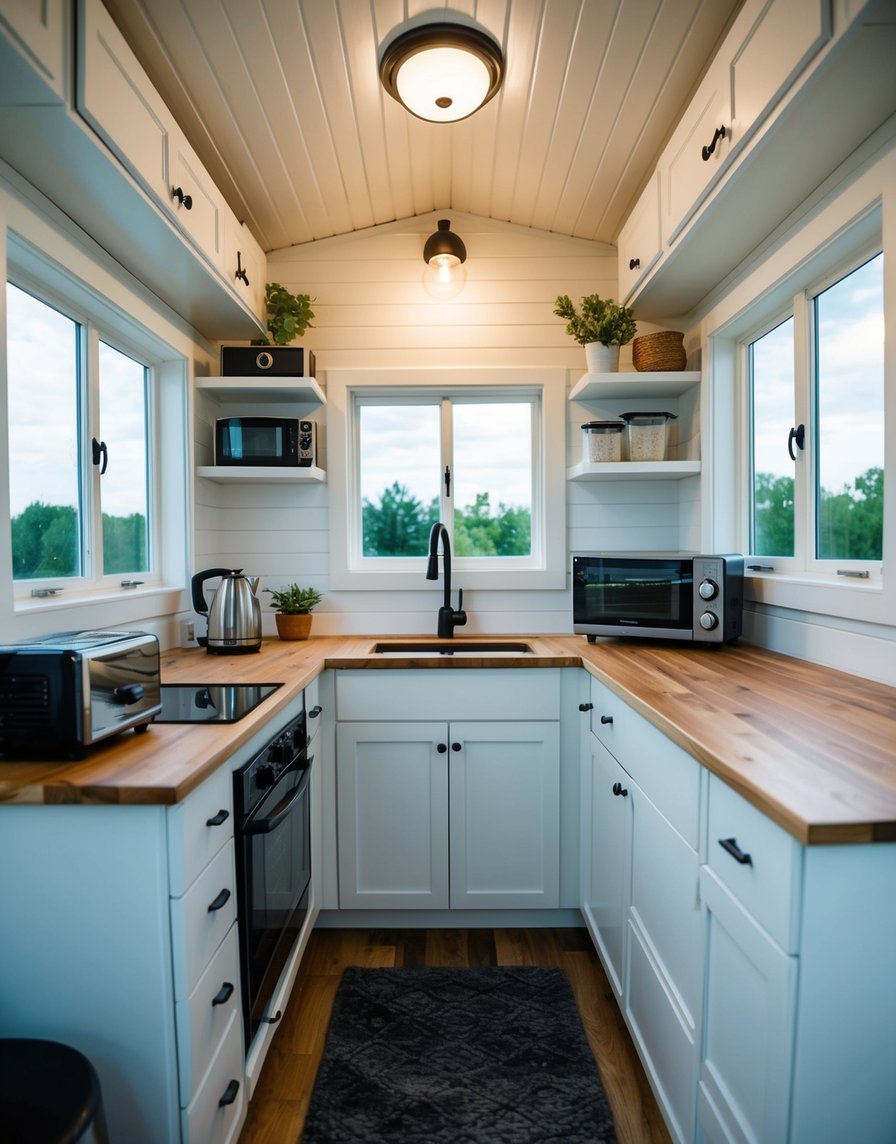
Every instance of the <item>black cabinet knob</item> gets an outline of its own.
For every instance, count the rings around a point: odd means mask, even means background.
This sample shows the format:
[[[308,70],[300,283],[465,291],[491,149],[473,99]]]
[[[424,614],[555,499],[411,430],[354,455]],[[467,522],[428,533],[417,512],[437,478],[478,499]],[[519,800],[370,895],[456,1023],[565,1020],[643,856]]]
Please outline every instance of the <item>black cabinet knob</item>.
[[[604,725],[609,725],[613,724],[613,716],[602,715],[600,718],[600,723]]]
[[[633,270],[640,267],[640,258],[634,258],[629,260],[629,269]]]
[[[232,1079],[229,1083],[224,1093],[219,1101],[219,1107],[225,1107],[234,1103],[236,1099],[240,1086],[238,1080]]]
[[[586,702],[578,705],[579,712],[585,712],[589,711],[593,709],[593,704],[590,702]]]
[[[453,752],[458,752],[462,750],[462,744],[456,741],[451,744],[451,748]]]
[[[625,797],[628,795],[628,790],[623,787],[621,783],[617,781],[612,785],[612,792],[614,796]]]
[[[438,743],[436,748],[439,754],[447,752],[447,745],[444,743]]]

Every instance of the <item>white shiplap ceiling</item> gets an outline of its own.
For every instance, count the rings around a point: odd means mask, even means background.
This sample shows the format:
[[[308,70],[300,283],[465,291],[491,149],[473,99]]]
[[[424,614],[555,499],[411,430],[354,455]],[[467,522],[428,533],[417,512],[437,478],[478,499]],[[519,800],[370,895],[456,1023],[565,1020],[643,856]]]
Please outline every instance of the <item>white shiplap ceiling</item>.
[[[446,209],[585,239],[612,242],[741,0],[454,0],[430,8],[419,0],[104,0],[109,10],[229,203],[269,251]],[[427,124],[411,116],[382,90],[377,69],[382,48],[404,26],[423,18],[476,22],[503,46],[507,73],[502,90],[481,112],[458,124]]]

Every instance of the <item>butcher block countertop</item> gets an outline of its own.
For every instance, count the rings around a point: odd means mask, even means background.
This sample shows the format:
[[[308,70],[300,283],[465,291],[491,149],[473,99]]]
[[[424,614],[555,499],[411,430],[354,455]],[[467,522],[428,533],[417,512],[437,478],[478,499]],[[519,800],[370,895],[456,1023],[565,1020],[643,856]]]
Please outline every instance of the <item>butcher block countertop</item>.
[[[258,732],[325,668],[377,670],[487,668],[583,667],[803,844],[896,842],[896,688],[738,643],[721,649],[613,641],[588,644],[582,636],[455,637],[451,658],[372,653],[378,637],[326,637],[291,643],[266,639],[259,655],[213,656],[195,648],[163,654],[163,683],[284,683],[281,687],[238,723],[213,725],[177,724],[152,725],[144,735],[127,732],[92,749],[84,761],[32,762],[0,761],[0,802],[11,804],[175,804]],[[465,641],[526,642],[535,654],[491,656],[461,651]],[[395,642],[411,642],[411,637],[392,637]]]

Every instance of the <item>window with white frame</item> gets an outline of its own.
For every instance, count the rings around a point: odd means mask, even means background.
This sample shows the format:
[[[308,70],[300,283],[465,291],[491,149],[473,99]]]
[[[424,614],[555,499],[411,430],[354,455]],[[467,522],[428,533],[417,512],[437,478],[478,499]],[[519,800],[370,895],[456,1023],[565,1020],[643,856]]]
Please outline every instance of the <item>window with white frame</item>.
[[[334,518],[331,576],[334,587],[425,588],[424,574],[431,525],[440,521],[449,533],[454,569],[467,586],[511,587],[516,586],[562,586],[565,567],[563,528],[563,392],[546,398],[547,386],[519,384],[489,385],[426,385],[424,374],[395,386],[350,384],[340,391],[339,381],[328,376],[329,442],[344,441],[345,461],[330,449],[330,508]],[[340,522],[338,506],[344,502],[345,518]],[[548,478],[549,457],[555,462]]]
[[[6,337],[5,428],[10,514],[8,539],[15,610],[104,599],[131,589],[176,591],[183,584],[186,543],[186,361],[146,327],[20,239],[8,233],[9,267],[4,301]]]
[[[880,581],[884,522],[884,332],[883,253],[878,250],[853,259],[823,279],[812,282],[792,298],[790,306],[743,339],[741,356],[749,433],[748,523],[746,527],[748,566],[757,571],[789,572],[865,582]]]

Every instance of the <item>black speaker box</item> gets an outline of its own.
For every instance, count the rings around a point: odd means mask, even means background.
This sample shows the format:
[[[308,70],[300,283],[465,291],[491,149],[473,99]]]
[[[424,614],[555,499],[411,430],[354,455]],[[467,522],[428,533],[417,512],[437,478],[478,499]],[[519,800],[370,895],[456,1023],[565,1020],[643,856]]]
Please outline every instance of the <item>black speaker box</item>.
[[[315,357],[313,352],[299,346],[226,346],[221,348],[221,376],[241,376],[314,377]]]

